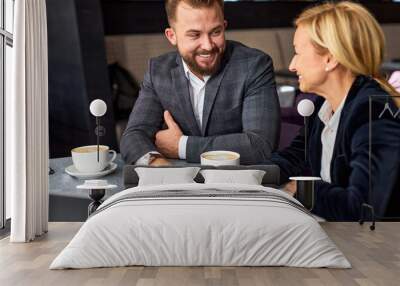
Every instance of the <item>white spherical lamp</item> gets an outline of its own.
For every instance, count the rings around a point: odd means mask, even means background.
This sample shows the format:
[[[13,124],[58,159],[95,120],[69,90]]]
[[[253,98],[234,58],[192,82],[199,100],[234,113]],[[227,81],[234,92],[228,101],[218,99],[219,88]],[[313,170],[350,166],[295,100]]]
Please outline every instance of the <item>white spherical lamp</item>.
[[[91,103],[89,108],[92,115],[96,117],[96,127],[95,131],[97,139],[97,160],[99,163],[99,148],[100,136],[104,135],[104,129],[100,124],[100,117],[101,117],[105,114],[107,110],[107,106],[105,102],[104,101],[99,99],[94,99]],[[100,134],[100,130],[102,130],[103,131],[102,135]]]
[[[314,104],[311,100],[307,99],[302,99],[297,106],[297,110],[300,115],[304,117],[304,158],[306,163],[307,161],[307,152],[308,142],[307,144],[308,138],[308,122],[309,116],[313,114],[314,110],[315,109]]]
[[[304,117],[312,115],[313,111],[314,113],[315,106],[314,108],[314,104],[311,100],[307,99],[304,99],[300,101],[297,107],[297,110],[300,115]]]
[[[96,99],[92,101],[90,105],[90,110],[91,114],[95,116],[96,117],[100,117],[104,115],[105,114],[107,110],[107,106],[105,102],[104,101],[99,99]]]

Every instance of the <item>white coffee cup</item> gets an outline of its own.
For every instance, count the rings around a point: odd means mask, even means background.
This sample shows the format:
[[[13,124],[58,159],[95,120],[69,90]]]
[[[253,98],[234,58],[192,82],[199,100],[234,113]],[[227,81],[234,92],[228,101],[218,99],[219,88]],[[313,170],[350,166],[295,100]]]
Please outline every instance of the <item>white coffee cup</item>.
[[[72,159],[74,166],[79,172],[86,173],[94,173],[99,172],[105,169],[110,163],[114,161],[117,155],[116,151],[112,150],[109,150],[109,147],[104,145],[99,145],[99,161],[97,155],[97,145],[90,145],[88,146],[83,146],[75,148],[71,150]],[[110,160],[109,156],[110,152],[113,154]]]
[[[203,153],[200,156],[201,165],[210,165],[214,166],[231,165],[239,165],[240,163],[240,154],[235,152],[229,151],[211,151]]]

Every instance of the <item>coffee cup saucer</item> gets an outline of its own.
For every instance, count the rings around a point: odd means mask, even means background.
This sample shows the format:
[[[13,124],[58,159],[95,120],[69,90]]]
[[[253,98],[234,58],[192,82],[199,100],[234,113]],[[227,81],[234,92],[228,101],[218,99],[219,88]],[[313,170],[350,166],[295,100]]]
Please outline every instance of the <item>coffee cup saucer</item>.
[[[91,179],[100,178],[113,172],[117,169],[117,164],[112,162],[103,170],[98,172],[88,173],[83,173],[77,170],[73,164],[65,168],[65,172],[71,176],[81,179]]]

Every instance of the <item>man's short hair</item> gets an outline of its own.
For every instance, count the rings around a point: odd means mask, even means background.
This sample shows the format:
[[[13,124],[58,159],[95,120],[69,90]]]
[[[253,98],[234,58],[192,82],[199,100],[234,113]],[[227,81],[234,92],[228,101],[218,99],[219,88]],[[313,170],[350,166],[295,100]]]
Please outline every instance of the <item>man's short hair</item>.
[[[168,20],[168,21],[171,26],[172,22],[176,21],[176,11],[177,7],[180,2],[184,2],[190,6],[194,8],[211,7],[215,5],[215,3],[217,3],[221,9],[222,12],[224,12],[224,1],[222,0],[165,0],[165,7]]]

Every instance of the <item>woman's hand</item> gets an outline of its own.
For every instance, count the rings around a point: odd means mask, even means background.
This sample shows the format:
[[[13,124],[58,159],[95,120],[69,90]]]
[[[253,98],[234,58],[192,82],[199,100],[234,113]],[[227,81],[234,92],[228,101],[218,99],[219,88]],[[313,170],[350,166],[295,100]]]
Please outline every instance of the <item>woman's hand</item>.
[[[289,195],[294,196],[297,190],[297,188],[296,181],[291,181],[287,183],[283,189],[283,190],[289,194]]]

